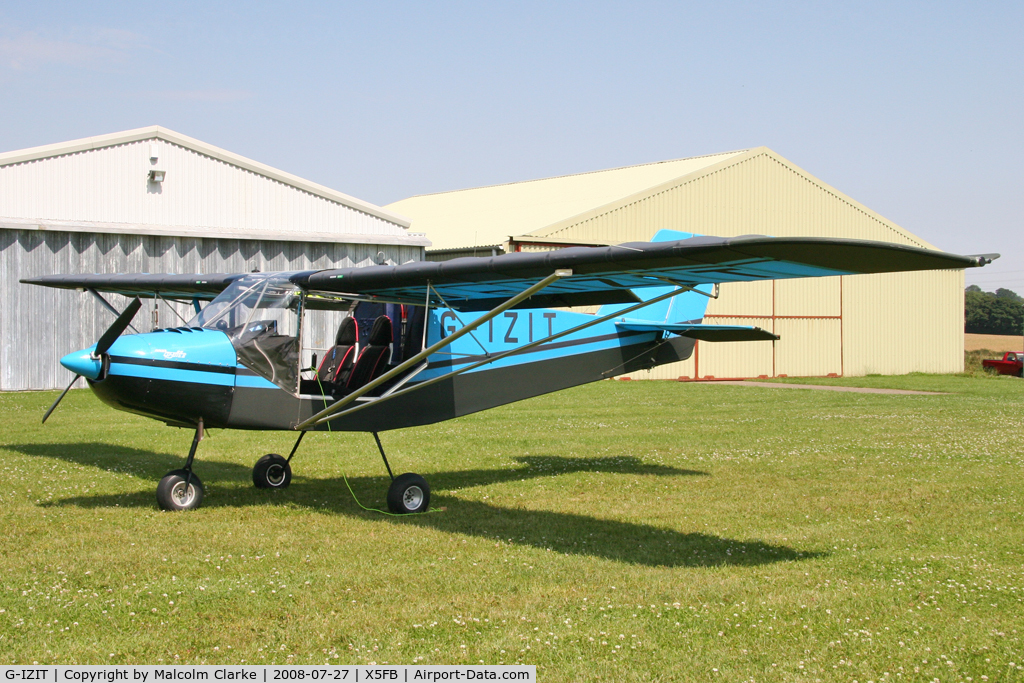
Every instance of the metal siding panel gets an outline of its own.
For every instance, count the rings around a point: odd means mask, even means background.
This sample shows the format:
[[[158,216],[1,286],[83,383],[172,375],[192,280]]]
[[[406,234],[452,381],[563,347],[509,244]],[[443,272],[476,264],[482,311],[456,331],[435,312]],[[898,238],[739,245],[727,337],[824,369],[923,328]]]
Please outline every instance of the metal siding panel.
[[[15,234],[11,231],[0,231],[0,288],[0,334],[0,391],[5,390],[11,380],[13,358],[15,354],[13,334],[14,330],[10,317],[11,311],[15,303],[13,294],[14,290],[12,284],[16,270],[13,260],[17,249],[12,249],[12,245],[15,241]],[[23,305],[31,302],[18,302]]]
[[[773,361],[772,342],[757,341],[753,342],[698,342],[696,365],[700,378],[728,378],[771,377],[773,373]],[[715,318],[714,324],[755,326],[772,331],[772,318]]]
[[[775,314],[779,316],[840,316],[842,310],[840,277],[826,277],[789,280],[780,280],[775,283]]]
[[[772,282],[768,281],[761,282],[727,283],[721,285],[719,298],[710,300],[705,315],[713,319],[708,322],[721,323],[718,316],[771,316],[773,312],[773,295]]]
[[[775,343],[775,376],[816,376],[841,375],[843,371],[842,344],[842,322],[837,319],[776,319],[775,324],[776,333],[782,338]]]
[[[963,271],[932,271],[926,272],[844,277],[843,294],[843,341],[845,374],[851,376],[871,374],[903,374],[911,372],[949,373],[963,371]]]

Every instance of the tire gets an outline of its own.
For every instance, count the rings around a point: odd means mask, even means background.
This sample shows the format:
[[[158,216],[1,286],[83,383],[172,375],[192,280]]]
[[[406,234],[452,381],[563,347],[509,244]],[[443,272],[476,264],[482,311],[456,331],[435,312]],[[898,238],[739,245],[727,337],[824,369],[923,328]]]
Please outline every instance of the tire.
[[[397,514],[404,514],[425,512],[429,508],[430,496],[430,489],[426,481],[422,476],[412,473],[406,473],[395,478],[389,488],[387,496],[387,503],[390,511]]]
[[[292,475],[289,461],[280,455],[271,453],[263,456],[258,460],[253,469],[253,483],[257,488],[272,489],[282,489],[289,486]]]
[[[157,499],[159,507],[163,510],[170,511],[190,510],[198,508],[202,502],[204,495],[203,485],[197,476],[193,473],[190,480],[188,470],[176,470],[169,473],[162,478],[157,487]],[[186,481],[189,481],[188,488],[186,493]]]

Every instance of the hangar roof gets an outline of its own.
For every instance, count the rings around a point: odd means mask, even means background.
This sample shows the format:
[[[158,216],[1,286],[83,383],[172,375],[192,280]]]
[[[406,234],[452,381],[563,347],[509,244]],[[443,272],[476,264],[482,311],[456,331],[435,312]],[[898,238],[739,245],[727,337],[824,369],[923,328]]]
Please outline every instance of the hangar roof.
[[[510,237],[523,235],[670,180],[693,173],[745,153],[741,150],[730,152],[570,175],[410,197],[384,206],[413,218],[415,230],[426,232],[434,249],[495,245],[506,242]]]
[[[161,139],[193,150],[222,161],[322,197],[408,227],[409,220],[394,213],[386,211],[375,205],[220,148],[160,126],[151,126],[121,132],[13,151],[0,154],[0,167],[12,164],[98,149],[142,140]]]
[[[799,235],[878,239],[934,248],[925,241],[874,212],[764,146],[744,150],[557,177],[411,197],[385,206],[412,218],[415,230],[425,232],[436,249],[496,245],[512,241],[529,245],[607,244],[646,239],[652,230],[664,228],[727,236],[753,233],[794,236]],[[702,182],[712,195],[684,199],[679,193],[682,188],[694,186]],[[658,198],[670,198],[658,203],[657,215],[642,215],[634,211]],[[610,219],[617,227],[602,229],[595,226]]]
[[[114,233],[192,235],[200,237],[429,245],[425,237],[408,231],[410,220],[392,211],[157,125],[132,130],[9,152],[0,154],[0,227],[21,228],[25,222],[38,223],[38,229]],[[167,171],[166,182],[146,186],[145,177],[152,167]]]

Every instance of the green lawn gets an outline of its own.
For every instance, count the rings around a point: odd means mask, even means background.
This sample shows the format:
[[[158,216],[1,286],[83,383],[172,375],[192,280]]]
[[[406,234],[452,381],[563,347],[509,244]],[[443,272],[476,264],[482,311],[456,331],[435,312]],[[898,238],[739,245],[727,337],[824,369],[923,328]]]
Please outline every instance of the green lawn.
[[[217,431],[201,444],[196,471],[207,487],[204,507],[191,513],[159,513],[154,492],[159,477],[182,464],[192,433],[107,409],[87,391],[73,391],[45,427],[38,422],[54,393],[0,394],[2,473],[0,500],[0,663],[536,663],[540,680],[973,681],[1024,680],[1023,380],[977,375],[852,378],[832,383],[951,392],[939,397],[744,388],[694,383],[608,381],[437,425],[381,435],[396,471],[417,471],[430,480],[436,512],[402,519],[360,510],[345,486],[343,472],[364,505],[382,506],[387,479],[369,434],[310,435],[296,458],[291,489],[254,490],[249,469],[262,453],[290,449],[290,434]]]

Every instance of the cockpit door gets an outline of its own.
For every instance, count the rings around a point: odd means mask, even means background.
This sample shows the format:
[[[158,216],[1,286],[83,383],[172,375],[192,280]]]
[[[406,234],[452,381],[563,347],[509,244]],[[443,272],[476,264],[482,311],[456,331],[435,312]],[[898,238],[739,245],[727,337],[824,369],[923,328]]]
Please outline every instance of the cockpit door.
[[[302,311],[304,292],[281,274],[247,276],[235,281],[197,315],[189,325],[221,330],[228,336],[236,352],[239,363],[295,396],[299,395],[299,366]]]

